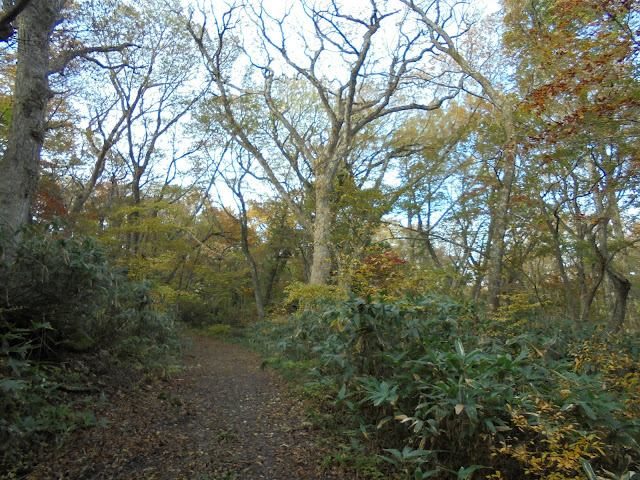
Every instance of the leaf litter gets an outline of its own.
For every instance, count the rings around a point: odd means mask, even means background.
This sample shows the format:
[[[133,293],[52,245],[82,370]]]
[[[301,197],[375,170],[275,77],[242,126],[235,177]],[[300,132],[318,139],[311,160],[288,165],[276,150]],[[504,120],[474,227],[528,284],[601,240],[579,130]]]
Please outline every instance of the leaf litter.
[[[291,395],[286,382],[271,371],[260,369],[263,358],[241,346],[213,339],[189,335],[193,343],[185,357],[186,369],[165,380],[154,380],[135,391],[120,388],[104,389],[108,401],[96,414],[109,422],[106,427],[73,432],[61,448],[41,454],[38,464],[25,478],[32,480],[92,479],[207,480],[229,479],[242,480],[311,480],[355,478],[337,467],[322,468],[322,457],[329,453],[318,444],[319,436],[305,416],[305,404]]]

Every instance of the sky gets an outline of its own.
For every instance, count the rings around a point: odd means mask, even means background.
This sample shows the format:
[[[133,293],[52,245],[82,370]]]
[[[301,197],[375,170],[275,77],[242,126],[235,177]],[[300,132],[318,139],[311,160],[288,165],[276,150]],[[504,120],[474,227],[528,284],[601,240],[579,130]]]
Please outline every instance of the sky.
[[[500,9],[499,1],[497,0],[479,0],[479,3],[485,4],[486,12],[484,13],[489,14],[494,13]]]

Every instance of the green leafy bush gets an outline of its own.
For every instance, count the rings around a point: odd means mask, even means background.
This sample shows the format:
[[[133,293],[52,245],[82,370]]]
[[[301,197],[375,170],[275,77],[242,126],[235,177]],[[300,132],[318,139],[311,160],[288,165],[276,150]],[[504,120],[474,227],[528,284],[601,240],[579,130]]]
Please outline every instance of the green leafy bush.
[[[4,287],[0,301],[0,314],[6,328],[29,329],[34,321],[48,324],[51,328],[33,340],[40,346],[35,352],[39,358],[54,357],[64,350],[87,351],[94,348],[109,349],[133,337],[145,337],[158,344],[174,342],[175,325],[172,315],[160,313],[152,298],[153,286],[150,282],[133,282],[128,280],[125,271],[113,267],[102,246],[93,238],[68,238],[53,229],[45,234],[33,235],[22,244],[18,259]]]
[[[7,328],[5,323],[0,334],[0,445],[2,453],[0,457],[0,466],[5,467],[18,464],[24,460],[21,450],[36,442],[48,440],[52,438],[57,442],[76,429],[82,427],[102,425],[90,409],[91,400],[87,398],[76,400],[67,400],[60,386],[64,378],[62,369],[54,364],[40,362],[30,359],[39,345],[31,339],[34,335],[44,335],[52,329],[48,323],[33,323],[30,328]]]
[[[177,302],[178,313],[182,322],[191,327],[202,328],[211,323],[212,323],[214,315],[211,305],[195,294],[184,294],[183,292]]]
[[[319,365],[315,369],[316,382],[335,393],[334,403],[351,427],[355,441],[369,441],[381,451],[384,458],[407,475],[464,478],[479,469],[488,478],[578,478],[583,474],[580,458],[589,460],[596,469],[617,471],[628,456],[637,468],[640,434],[637,376],[640,359],[633,339],[620,340],[617,352],[611,351],[597,362],[587,360],[605,339],[595,336],[578,339],[567,324],[531,323],[515,332],[513,326],[503,333],[500,325],[479,320],[471,306],[435,295],[377,302],[360,298],[319,301],[289,318],[254,329],[262,341],[291,358],[317,358]],[[605,366],[622,358],[627,362],[622,372]]]
[[[154,303],[153,286],[150,282],[130,282],[122,269],[114,268],[100,245],[92,238],[68,238],[53,224],[42,233],[29,232],[21,247],[17,261],[2,287],[0,298],[0,451],[0,467],[8,469],[10,465],[17,465],[30,446],[41,441],[59,440],[76,428],[100,424],[90,409],[94,400],[69,398],[62,386],[68,381],[70,373],[62,368],[59,363],[71,354],[96,355],[101,353],[112,361],[125,358],[128,365],[157,365],[167,361],[180,347],[174,320],[168,308],[158,309]]]

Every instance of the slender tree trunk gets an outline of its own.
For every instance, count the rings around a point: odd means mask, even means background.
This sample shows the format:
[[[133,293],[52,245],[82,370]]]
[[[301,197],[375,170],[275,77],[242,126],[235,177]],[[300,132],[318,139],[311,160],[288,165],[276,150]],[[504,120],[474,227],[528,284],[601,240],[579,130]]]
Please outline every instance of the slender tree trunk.
[[[476,269],[476,277],[474,282],[473,293],[474,303],[478,306],[481,295],[483,283],[489,260],[489,253],[491,250],[491,244],[493,236],[494,226],[493,218],[489,225],[487,236],[487,243],[486,250],[482,253],[479,264]]]
[[[617,203],[615,194],[613,190],[609,189],[607,194],[609,198],[609,203],[613,206],[612,219],[613,229],[616,239],[620,241],[625,241],[625,235],[622,226],[622,221],[619,208]],[[634,298],[633,297],[631,288],[627,300],[627,319],[628,325],[633,326],[638,324],[638,316]],[[628,279],[631,277],[631,268],[628,251],[626,248],[619,253],[622,275]]]
[[[602,281],[604,270],[601,275],[593,279],[594,283],[586,289],[581,297],[581,302],[579,327],[583,325],[588,321],[591,307],[592,304],[596,295],[597,290],[599,286]]]
[[[264,320],[265,316],[264,304],[259,279],[259,275],[257,265],[253,257],[250,252],[249,248],[247,226],[243,218],[241,222],[242,239],[241,240],[243,253],[249,265],[250,269],[251,279],[258,316],[260,320]]]
[[[606,263],[603,261],[601,253],[598,249],[595,236],[587,231],[586,225],[580,225],[580,234],[579,239],[588,241],[591,245],[599,260],[593,263],[592,268],[593,272],[588,280],[583,258],[579,260],[578,269],[578,277],[580,281],[581,298],[580,299],[580,321],[578,325],[580,329],[588,320],[591,308],[595,298],[598,289],[604,279],[606,267]]]
[[[33,0],[18,17],[18,59],[12,117],[8,142],[0,166],[0,226],[5,230],[4,235],[0,235],[0,246],[4,263],[3,268],[10,269],[15,261],[22,228],[28,222],[31,203],[38,184],[40,154],[44,141],[47,104],[52,96],[48,81],[50,53],[50,38],[66,0]]]
[[[418,220],[417,231],[418,229],[418,235],[420,239],[424,243],[430,258],[435,268],[441,268],[442,264],[436,252],[430,237],[431,211],[431,207],[429,202],[427,217],[427,227],[426,231],[423,227],[422,215],[418,212],[417,216]]]
[[[264,320],[265,316],[264,303],[259,279],[259,275],[257,265],[250,251],[248,235],[248,224],[244,200],[241,199],[242,210],[240,213],[241,241],[241,248],[246,260],[249,265],[252,285],[254,291],[254,295],[258,316],[260,320]]]
[[[410,260],[412,263],[416,263],[416,246],[417,238],[416,240],[417,235],[413,231],[413,226],[412,224],[413,218],[412,214],[409,210],[407,213],[407,223],[409,236],[411,237],[410,244]]]
[[[103,151],[99,153],[90,178],[87,183],[77,195],[70,210],[72,224],[75,224],[77,217],[92,194],[93,193],[98,182],[103,173],[106,161],[106,155],[109,151],[103,148]]]
[[[503,125],[507,140],[505,151],[504,173],[499,192],[498,203],[495,213],[493,236],[489,253],[489,265],[487,277],[487,302],[489,315],[495,314],[499,306],[499,295],[501,290],[504,250],[505,252],[505,236],[508,226],[509,204],[516,171],[516,149],[515,128],[513,118],[513,108],[509,101],[505,100],[502,109]]]
[[[230,185],[236,198],[239,209],[239,213],[238,217],[234,216],[231,212],[225,209],[228,216],[237,222],[240,227],[241,238],[240,240],[242,252],[249,266],[252,286],[253,287],[257,313],[260,320],[264,320],[265,316],[264,301],[261,288],[259,274],[257,265],[250,251],[248,220],[246,205],[241,189],[241,185],[242,179],[237,185]]]
[[[264,299],[264,305],[265,307],[269,306],[271,302],[271,298],[273,291],[275,285],[278,278],[278,274],[281,269],[281,265],[283,268],[287,262],[287,257],[281,255],[279,250],[274,257],[274,262],[270,270],[270,273],[267,282],[265,290]]]
[[[552,238],[553,249],[557,267],[564,285],[566,299],[570,317],[574,322],[578,322],[578,315],[576,307],[576,302],[573,294],[569,277],[566,271],[565,265],[562,253],[559,235],[560,219],[557,213],[554,213],[555,219],[555,226],[545,206],[543,206],[543,209],[547,226]]]

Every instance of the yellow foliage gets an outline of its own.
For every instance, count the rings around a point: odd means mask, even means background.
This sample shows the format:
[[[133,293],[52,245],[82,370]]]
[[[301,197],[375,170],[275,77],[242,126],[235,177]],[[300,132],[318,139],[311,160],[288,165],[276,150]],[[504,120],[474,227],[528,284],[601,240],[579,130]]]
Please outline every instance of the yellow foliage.
[[[345,300],[349,298],[349,294],[343,287],[336,285],[310,285],[299,282],[295,282],[286,288],[287,297],[285,301],[286,304],[298,304],[301,310],[309,309],[314,306],[319,300]]]
[[[574,365],[573,370],[577,373],[596,373],[601,374],[608,389],[617,393],[627,408],[619,413],[628,418],[640,418],[640,363],[623,350],[623,342],[614,336],[605,340],[600,337],[593,336],[592,338],[572,347],[574,359]]]
[[[181,292],[174,289],[167,285],[159,285],[154,289],[153,296],[157,299],[162,299],[170,305],[174,305],[180,296],[184,296],[185,292]]]
[[[525,473],[534,477],[547,480],[561,480],[583,478],[583,472],[579,458],[592,459],[606,455],[603,449],[607,447],[595,433],[586,434],[580,430],[579,425],[569,422],[559,407],[550,402],[538,398],[534,401],[536,412],[527,412],[510,407],[512,425],[520,432],[517,436],[507,437],[497,449],[497,453],[510,456],[518,461],[524,468]]]
[[[486,476],[485,477],[486,480],[504,480],[504,478],[500,470],[498,470],[492,474],[490,474]]]
[[[525,320],[516,320],[523,314],[529,312],[534,309],[540,307],[540,302],[536,301],[532,301],[530,295],[525,292],[517,292],[513,293],[507,294],[500,296],[501,304],[493,319],[497,322],[508,323],[510,327],[516,328],[522,325]]]

